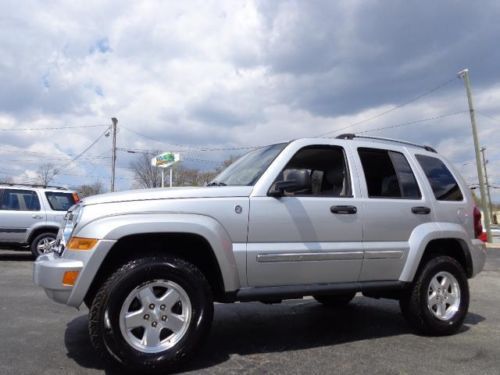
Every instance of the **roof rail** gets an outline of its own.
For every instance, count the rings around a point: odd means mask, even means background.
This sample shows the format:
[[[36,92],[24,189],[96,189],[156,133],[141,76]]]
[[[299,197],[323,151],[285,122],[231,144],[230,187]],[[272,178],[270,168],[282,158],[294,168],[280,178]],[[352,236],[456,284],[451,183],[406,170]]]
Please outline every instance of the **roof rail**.
[[[430,146],[425,145],[421,145],[413,143],[395,139],[379,137],[366,136],[362,136],[356,135],[352,133],[347,133],[339,135],[335,138],[340,139],[344,139],[351,140],[355,138],[378,140],[397,143],[422,148],[429,152],[438,153],[435,149]]]
[[[67,188],[59,186],[51,185],[36,184],[20,183],[1,183],[0,181],[0,185],[9,186],[13,186],[11,187],[18,186],[25,187],[42,188],[51,189],[64,190],[68,190]]]

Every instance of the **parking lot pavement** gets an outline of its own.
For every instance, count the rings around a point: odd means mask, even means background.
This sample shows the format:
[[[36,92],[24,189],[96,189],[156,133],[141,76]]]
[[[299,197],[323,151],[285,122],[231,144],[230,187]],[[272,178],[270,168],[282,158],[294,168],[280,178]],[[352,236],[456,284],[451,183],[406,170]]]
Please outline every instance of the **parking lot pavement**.
[[[224,374],[235,373],[323,374],[327,373],[378,374],[500,374],[500,250],[491,249],[489,253],[485,271],[471,281],[471,306],[463,330],[457,335],[439,338],[418,336],[411,332],[402,317],[396,302],[357,297],[349,308],[335,310],[324,308],[311,299],[288,301],[279,305],[268,305],[253,303],[216,306],[214,324],[207,343],[185,370],[191,373]],[[32,259],[28,253],[0,250],[0,374],[92,374],[113,373],[104,367],[91,347],[87,331],[87,311],[83,309],[79,311],[50,301],[41,289],[34,286],[31,281]]]

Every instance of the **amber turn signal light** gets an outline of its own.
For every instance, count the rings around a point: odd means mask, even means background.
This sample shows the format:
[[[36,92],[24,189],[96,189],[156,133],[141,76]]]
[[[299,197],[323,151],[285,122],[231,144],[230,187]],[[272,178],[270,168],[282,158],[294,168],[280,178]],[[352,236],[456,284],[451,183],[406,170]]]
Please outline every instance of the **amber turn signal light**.
[[[78,250],[83,251],[88,250],[92,250],[97,243],[99,241],[96,239],[88,238],[74,237],[72,238],[71,238],[67,246],[68,249],[73,250]]]
[[[63,278],[62,282],[64,286],[74,286],[79,274],[79,271],[66,271],[63,276]]]

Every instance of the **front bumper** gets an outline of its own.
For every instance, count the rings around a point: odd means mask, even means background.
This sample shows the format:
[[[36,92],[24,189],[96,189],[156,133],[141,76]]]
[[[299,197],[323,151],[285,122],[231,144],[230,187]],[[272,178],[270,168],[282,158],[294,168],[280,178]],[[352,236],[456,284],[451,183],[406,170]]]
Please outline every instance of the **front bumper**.
[[[66,271],[80,271],[83,267],[83,262],[78,260],[61,258],[57,257],[54,253],[50,253],[39,256],[34,263],[33,268],[33,280],[35,284],[43,288],[48,296],[50,298],[59,303],[67,304],[73,288],[72,286],[63,285],[63,276]]]
[[[487,253],[486,246],[484,242],[478,239],[474,239],[470,242],[472,242],[471,254],[472,262],[472,277],[473,277],[483,270],[485,264]]]

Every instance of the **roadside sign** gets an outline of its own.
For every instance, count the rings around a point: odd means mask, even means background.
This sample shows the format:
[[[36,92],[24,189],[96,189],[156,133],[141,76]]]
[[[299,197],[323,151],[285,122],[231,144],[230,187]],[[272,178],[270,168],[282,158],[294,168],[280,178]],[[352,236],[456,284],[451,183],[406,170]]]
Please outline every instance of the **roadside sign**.
[[[163,168],[168,168],[170,167],[181,160],[180,158],[180,154],[178,153],[169,152],[165,152],[156,156],[151,159],[151,165],[156,167]]]

